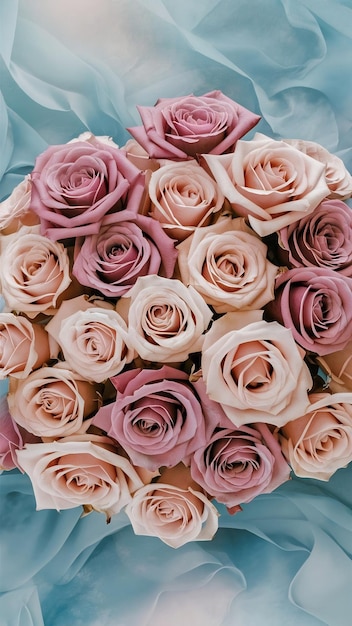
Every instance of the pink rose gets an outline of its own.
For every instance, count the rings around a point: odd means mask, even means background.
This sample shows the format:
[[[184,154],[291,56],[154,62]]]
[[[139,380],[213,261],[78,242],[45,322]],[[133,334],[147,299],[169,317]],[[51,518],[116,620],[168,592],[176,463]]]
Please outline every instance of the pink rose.
[[[124,372],[113,378],[112,382],[117,390],[116,401],[101,408],[94,417],[93,424],[101,428],[124,448],[134,464],[152,471],[162,466],[175,466],[200,445],[205,445],[205,429],[201,401],[195,389],[188,381],[188,375],[182,371],[164,365],[161,369],[137,369]]]
[[[50,358],[51,354],[49,343],[49,338],[44,328],[38,324],[32,323],[25,317],[11,313],[0,313],[0,379],[11,376],[18,378],[25,378],[33,370],[41,366]]]
[[[198,541],[211,540],[217,531],[219,514],[214,506],[200,488],[192,479],[187,468],[181,464],[176,467],[164,471],[161,477],[157,482],[144,486],[136,491],[131,501],[126,508],[126,512],[131,522],[132,527],[136,535],[144,535],[158,538],[171,547],[177,548],[191,541]]]
[[[16,454],[16,450],[22,447],[23,444],[21,434],[16,423],[12,418],[9,412],[6,398],[2,397],[0,400],[0,472],[3,470],[11,470],[18,466]]]
[[[229,426],[216,429],[204,448],[197,448],[191,459],[191,474],[194,480],[219,502],[224,503],[229,509],[236,508],[243,503],[249,502],[259,494],[271,492],[284,482],[289,479],[290,469],[283,456],[278,442],[266,424],[258,424],[244,425],[235,430],[229,421]]]
[[[63,510],[81,506],[87,511],[95,510],[106,514],[108,521],[112,515],[117,514],[131,499],[131,493],[142,486],[142,481],[128,459],[118,453],[111,440],[105,437],[90,434],[86,435],[68,437],[48,443],[29,444],[23,449],[17,452],[18,461],[21,467],[29,476],[32,482],[38,510],[47,509]]]
[[[169,162],[151,174],[148,187],[151,204],[149,215],[160,222],[168,235],[178,240],[183,240],[199,227],[208,225],[213,218],[222,209],[224,202],[224,197],[214,181],[196,161],[189,161],[185,162]]]
[[[349,341],[343,350],[335,351],[318,358],[317,359],[320,365],[325,371],[329,378],[329,388],[333,393],[349,391],[352,392],[352,341]]]
[[[159,99],[153,107],[137,106],[143,125],[128,129],[131,134],[142,146],[151,157],[158,158],[179,159],[183,160],[189,156],[193,157],[197,154],[204,153],[220,154],[225,152],[232,151],[237,140],[243,136],[259,122],[260,117],[251,112],[229,98],[219,91],[213,91],[200,96],[189,95],[184,97]]]
[[[2,235],[6,235],[15,232],[23,225],[33,225],[39,221],[37,217],[30,209],[31,187],[31,182],[28,174],[19,185],[16,186],[8,198],[0,202],[0,230]]]
[[[344,348],[352,337],[352,279],[330,269],[317,267],[297,268],[281,273],[276,280],[275,299],[266,306],[266,313],[270,319],[275,319],[291,330],[294,338],[305,350],[316,353],[321,356]]]
[[[267,247],[245,224],[242,218],[233,219],[226,218],[220,220],[215,224],[198,230],[178,246],[178,264],[182,281],[186,284],[194,287],[202,296],[206,302],[214,308],[217,313],[240,310],[259,309],[273,299],[275,279],[279,269],[267,260]]]
[[[71,282],[69,267],[69,258],[66,250],[61,243],[51,241],[45,237],[30,229],[22,228],[19,232],[1,239],[0,276],[1,290],[7,305],[12,310],[24,312],[32,317],[39,313],[44,312],[48,314],[57,306],[58,299],[67,289]]]
[[[202,155],[224,195],[229,201],[236,214],[247,218],[251,227],[262,237],[271,234],[311,213],[318,204],[330,194],[325,179],[325,165],[297,150],[283,141],[277,141],[259,133],[250,141],[238,141],[233,154],[219,155]]]
[[[352,276],[352,212],[349,206],[338,200],[325,200],[309,215],[279,231],[280,246],[288,253],[288,263],[290,267],[315,266],[329,268],[347,276]]]
[[[305,478],[313,478],[326,481],[339,469],[348,465],[352,460],[352,393],[315,393],[310,396],[311,405],[305,414],[283,426],[280,431],[280,439],[282,450],[296,475]]]
[[[41,224],[41,233],[51,239],[56,240],[97,233],[103,218],[107,213],[118,213],[127,208],[135,213],[138,212],[144,189],[144,178],[138,169],[128,160],[123,151],[107,138],[98,138],[88,133],[86,140],[73,141],[63,145],[52,145],[36,159],[35,167],[31,175],[32,184],[31,207],[40,218]]]
[[[186,361],[192,352],[197,352],[201,350],[205,333],[212,318],[212,312],[203,299],[192,287],[186,287],[180,280],[163,278],[159,276],[149,275],[138,279],[135,285],[128,293],[127,304],[122,298],[117,304],[117,310],[128,308],[128,340],[142,359],[162,363],[174,363]]]
[[[120,372],[125,366],[133,360],[136,352],[126,344],[128,335],[127,326],[119,314],[105,302],[95,301],[91,302],[84,295],[70,300],[64,301],[55,315],[46,326],[46,330],[60,346],[65,361],[71,369],[79,373],[81,377],[89,381],[102,382]]]
[[[274,322],[270,323],[262,320],[262,311],[249,311],[241,313],[228,313],[213,323],[204,340],[201,365],[203,378],[210,398],[220,403],[227,417],[238,427],[248,423],[263,422],[280,426],[302,414],[309,404],[307,391],[312,387],[312,380],[308,368],[303,359],[302,352],[294,341],[290,330]]]
[[[97,411],[102,402],[98,386],[84,380],[81,376],[70,371],[64,362],[51,367],[43,367],[31,373],[26,379],[18,380],[11,378],[8,399],[10,413],[16,422],[30,432],[40,437],[61,437],[86,431],[90,423],[87,418]]]
[[[144,276],[148,274],[159,274],[170,278],[173,273],[177,255],[173,240],[166,235],[158,222],[148,217],[140,215],[132,216],[126,212],[126,220],[118,220],[115,214],[104,217],[99,233],[88,236],[76,246],[76,255],[73,268],[73,274],[80,283],[97,290],[106,296],[112,298],[118,298],[127,292],[135,283],[139,276]]]
[[[160,167],[159,161],[150,158],[148,154],[142,147],[138,142],[133,139],[129,139],[123,147],[123,149],[129,161],[135,165],[139,170],[144,171],[154,171]]]

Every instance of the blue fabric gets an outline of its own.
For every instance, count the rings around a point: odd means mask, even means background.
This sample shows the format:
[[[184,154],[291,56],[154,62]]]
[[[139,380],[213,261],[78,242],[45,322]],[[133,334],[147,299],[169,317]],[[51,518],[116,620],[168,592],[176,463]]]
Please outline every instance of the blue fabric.
[[[85,130],[112,136],[121,146],[129,136],[124,127],[140,123],[135,104],[153,105],[155,99],[218,89],[263,117],[256,129],[273,137],[299,137],[316,141],[343,158],[348,168],[352,170],[352,126],[351,119],[352,79],[351,64],[352,0],[130,0],[59,0],[0,0],[1,97],[0,102],[0,197],[6,197],[33,165],[36,155],[50,143],[63,143]],[[1,474],[0,626],[176,626],[183,624],[206,626],[349,626],[352,612],[352,466],[336,473],[328,483],[295,478],[270,495],[259,497],[233,517],[221,508],[220,529],[213,542],[195,543],[174,551],[155,539],[134,536],[125,514],[114,517],[108,526],[104,516],[93,513],[82,519],[78,510],[37,512],[29,479],[15,470]],[[1,380],[0,393],[6,393],[6,383]]]

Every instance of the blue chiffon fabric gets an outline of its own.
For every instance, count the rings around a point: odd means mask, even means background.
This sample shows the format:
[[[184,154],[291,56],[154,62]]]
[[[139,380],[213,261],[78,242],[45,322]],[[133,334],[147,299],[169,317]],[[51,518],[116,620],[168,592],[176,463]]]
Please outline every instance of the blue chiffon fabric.
[[[340,156],[352,171],[352,0],[99,0],[0,0],[1,97],[0,102],[0,198],[5,198],[31,169],[36,156],[52,143],[64,143],[87,129],[98,135],[109,135],[122,146],[129,137],[125,127],[140,123],[135,104],[151,105],[160,97],[169,97],[218,89],[263,117],[256,129],[273,137],[296,137],[316,141]],[[174,551],[157,539],[135,536],[123,512],[106,524],[104,516],[94,513],[81,519],[79,510],[37,512],[29,478],[15,470],[0,474],[0,524],[0,626],[177,626],[181,624],[196,626],[350,626],[352,611],[352,465],[337,472],[328,483],[294,478],[271,494],[258,497],[232,517],[221,506],[220,529],[212,542],[192,543]],[[6,382],[0,380],[0,395],[6,393]]]

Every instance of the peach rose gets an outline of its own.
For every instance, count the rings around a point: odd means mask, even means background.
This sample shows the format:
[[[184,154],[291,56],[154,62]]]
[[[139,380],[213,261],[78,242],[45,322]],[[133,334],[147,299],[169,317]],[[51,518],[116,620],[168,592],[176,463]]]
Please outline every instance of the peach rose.
[[[74,373],[63,362],[51,367],[43,367],[33,372],[25,379],[19,381],[11,378],[8,399],[10,413],[16,422],[30,432],[41,437],[62,437],[81,432],[85,432],[91,421],[86,419],[97,411],[102,402],[98,386],[86,381],[79,375]]]
[[[206,335],[204,341],[201,364],[203,377],[210,398],[220,403],[227,417],[237,426],[257,422],[264,422],[281,426],[305,412],[309,402],[307,391],[312,387],[312,379],[308,368],[303,359],[303,353],[294,341],[291,331],[276,322],[267,322],[262,319],[262,311],[251,311],[240,313],[228,313],[216,321]]]
[[[126,512],[131,522],[135,534],[157,537],[171,547],[177,548],[191,541],[198,541],[211,540],[217,531],[219,513],[198,485],[192,480],[189,470],[182,463],[175,467],[164,471],[159,479],[154,483],[142,487],[136,491],[131,501],[126,508]]]
[[[192,287],[186,287],[180,280],[163,278],[155,275],[149,275],[138,279],[135,285],[128,293],[129,300],[128,317],[128,333],[129,341],[142,359],[164,363],[186,361],[190,353],[200,351],[203,343],[204,335],[212,317],[212,312],[203,299]],[[126,306],[123,298],[117,304],[117,310]]]
[[[216,224],[197,230],[178,246],[178,261],[181,278],[184,283],[193,287],[200,293],[208,304],[213,306],[217,313],[240,310],[259,309],[273,299],[275,279],[279,269],[267,259],[267,247],[245,224],[243,218],[232,219],[226,218],[219,220]]]
[[[49,342],[49,338],[44,328],[38,324],[32,323],[24,316],[15,315],[12,313],[0,313],[0,379],[5,378],[10,375],[17,378],[25,378],[33,370],[40,366],[51,357]]]
[[[283,426],[280,431],[280,440],[283,453],[297,476],[305,478],[313,478],[326,481],[339,469],[344,467],[352,461],[352,393],[315,393],[310,395],[310,406],[307,412],[303,415]]]
[[[348,391],[352,392],[352,341],[350,341],[343,350],[339,350],[328,354],[323,357],[318,357],[317,360],[329,377],[329,389],[333,392],[343,392]]]
[[[0,203],[0,230],[2,235],[6,235],[15,232],[23,225],[29,225],[39,223],[37,216],[30,210],[31,182],[28,174],[13,190],[9,197],[8,197]]]
[[[330,194],[325,179],[325,165],[301,152],[283,141],[277,141],[257,132],[252,141],[238,141],[233,154],[219,155],[202,155],[221,190],[230,203],[237,215],[246,217],[251,227],[262,237],[271,234],[311,213],[318,204]]]
[[[94,510],[105,513],[108,520],[113,515],[118,513],[131,499],[131,493],[142,486],[142,481],[128,459],[118,453],[111,439],[104,437],[90,434],[63,438],[49,443],[29,444],[23,449],[17,452],[18,461],[21,467],[29,476],[32,482],[38,510],[47,509],[63,510],[73,508],[81,505],[87,510]]]
[[[159,221],[161,225],[169,236],[180,241],[185,239],[198,227],[208,225],[215,214],[220,211],[224,203],[224,197],[215,182],[196,161],[188,161],[184,162],[170,162],[151,174],[148,187],[149,195],[151,202],[150,216]]]

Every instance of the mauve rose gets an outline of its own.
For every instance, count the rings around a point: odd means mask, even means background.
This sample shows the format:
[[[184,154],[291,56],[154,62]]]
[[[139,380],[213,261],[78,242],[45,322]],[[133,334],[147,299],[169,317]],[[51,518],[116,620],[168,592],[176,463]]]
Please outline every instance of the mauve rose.
[[[293,339],[291,331],[276,322],[267,322],[262,319],[262,311],[249,311],[241,313],[228,313],[213,323],[204,340],[201,365],[203,378],[210,398],[220,403],[227,417],[238,427],[248,423],[263,422],[280,426],[300,415],[305,411],[309,403],[307,391],[312,387],[312,379],[308,368],[304,361],[302,352]]]
[[[237,140],[243,136],[259,122],[260,117],[245,108],[226,96],[221,91],[215,90],[200,96],[189,95],[182,97],[159,99],[153,107],[137,106],[143,125],[127,129],[146,151],[150,157],[164,159],[178,159],[183,160],[189,156],[193,157],[197,154],[204,153],[221,154],[228,151],[232,151]]]
[[[116,215],[110,215],[105,217],[97,234],[88,236],[81,242],[77,243],[73,274],[81,284],[97,290],[106,296],[112,298],[117,298],[125,294],[135,283],[139,276],[144,276],[148,274],[159,274],[168,278],[172,276],[177,256],[173,240],[166,235],[158,222],[149,217],[140,215],[134,216],[126,212],[126,219],[118,219]]]
[[[133,288],[128,292],[126,300],[122,297],[116,307],[124,316],[128,315],[128,337],[130,345],[134,348],[142,359],[163,363],[175,363],[185,361],[192,352],[197,352],[201,350],[205,333],[212,318],[212,312],[201,297],[193,287],[186,287],[180,280],[163,278],[159,276],[149,275],[138,279]]]
[[[0,379],[11,376],[18,378],[26,378],[30,372],[44,364],[51,356],[51,351],[49,343],[49,337],[45,329],[38,324],[30,322],[26,317],[9,313],[0,313]]]
[[[295,268],[282,273],[276,278],[275,299],[266,306],[266,316],[271,319],[275,319],[291,330],[294,338],[298,344],[308,351],[313,352],[321,356],[344,348],[352,337],[352,279],[327,268],[312,267],[308,268]]]
[[[39,222],[38,218],[30,209],[31,187],[31,182],[28,174],[21,183],[15,187],[10,196],[0,203],[0,230],[2,235],[6,235],[15,232],[23,225],[32,225]]]
[[[116,402],[103,406],[93,418],[93,424],[104,430],[108,435],[116,440],[128,453],[134,465],[138,465],[152,471],[162,466],[173,467],[205,441],[205,427],[201,401],[194,387],[188,381],[188,375],[182,371],[168,366],[164,366],[160,369],[138,369],[126,371],[111,379],[117,391]]]
[[[60,346],[64,359],[70,368],[89,381],[102,382],[120,372],[135,356],[134,350],[126,345],[128,335],[127,326],[119,314],[107,303],[99,300],[89,301],[85,295],[63,302],[59,309],[46,326],[46,330]]]
[[[283,426],[280,431],[280,441],[283,452],[296,475],[305,478],[313,478],[326,481],[339,469],[344,467],[352,461],[352,393],[315,393],[310,396],[311,404],[307,413]]]
[[[70,142],[66,144],[50,146],[45,152],[38,156],[31,177],[32,185],[31,208],[40,217],[42,234],[54,240],[66,239],[98,232],[103,218],[109,211],[115,214],[127,209],[137,213],[144,193],[144,178],[140,171],[128,160],[124,152],[107,138],[95,137],[89,133],[86,139]]]
[[[17,423],[30,432],[40,437],[61,437],[86,431],[91,420],[86,419],[97,411],[101,404],[101,398],[99,386],[86,381],[78,374],[71,371],[65,363],[59,363],[51,367],[43,367],[31,373],[26,379],[20,380],[11,378],[8,396],[9,409],[13,418]]]
[[[198,541],[211,540],[217,531],[219,514],[217,510],[200,488],[191,478],[189,470],[181,464],[176,467],[164,471],[160,479],[137,490],[125,510],[130,520],[135,534],[156,537],[171,547],[178,548],[191,541]]]
[[[343,202],[338,200],[324,200],[310,215],[279,231],[279,244],[288,254],[288,267],[316,266],[329,268],[347,276],[352,276],[352,209]]]
[[[249,502],[259,494],[271,492],[284,482],[289,479],[290,469],[282,454],[279,443],[266,424],[259,424],[244,425],[236,430],[230,422],[228,426],[216,429],[206,444],[205,448],[198,448],[192,456],[190,468],[192,477],[209,494],[219,502],[226,504],[229,510],[236,508],[243,503]]]
[[[50,509],[63,510],[83,506],[86,511],[94,510],[105,513],[109,521],[111,515],[117,514],[130,500],[132,493],[143,485],[142,481],[128,459],[118,453],[113,443],[109,438],[91,434],[78,436],[67,437],[49,443],[29,444],[23,449],[17,452],[19,466],[29,475],[32,483],[37,506],[37,510]]]
[[[285,142],[325,165],[325,174],[326,182],[330,191],[329,198],[337,198],[344,199],[349,198],[352,194],[352,176],[347,170],[342,159],[331,153],[318,143],[299,139],[284,139]]]
[[[18,466],[16,454],[16,450],[20,449],[23,444],[20,431],[16,423],[11,416],[8,410],[7,399],[4,397],[0,399],[0,471],[5,470],[11,470]]]
[[[262,237],[271,234],[311,213],[318,204],[330,194],[325,179],[325,165],[301,152],[283,141],[278,141],[257,132],[252,141],[238,141],[233,154],[219,155],[203,155],[202,158],[206,163],[224,195],[229,201],[236,214],[247,218],[251,227]]]
[[[24,226],[21,230],[0,240],[1,249],[0,266],[0,280],[1,288],[7,307],[12,310],[24,312],[31,316],[44,312],[49,313],[56,307],[59,296],[63,294],[71,283],[68,253],[62,244],[52,241],[37,233],[35,229],[28,229]]]
[[[196,161],[186,161],[188,162],[168,163],[161,167],[151,175],[148,186],[149,196],[151,201],[150,216],[159,221],[168,235],[180,241],[183,240],[199,227],[208,225],[214,217],[222,209],[224,202],[224,197],[214,181]]]
[[[232,219],[227,218],[219,220],[216,224],[196,230],[193,234],[178,246],[178,265],[182,281],[186,284],[194,287],[202,296],[206,302],[214,308],[217,313],[240,310],[259,309],[270,301],[274,296],[274,284],[278,269],[267,258],[267,247],[245,224],[243,218]]]
[[[333,393],[338,392],[344,392],[348,391],[352,392],[352,341],[347,343],[344,349],[332,352],[322,357],[317,357],[317,360],[329,378],[329,388]]]

